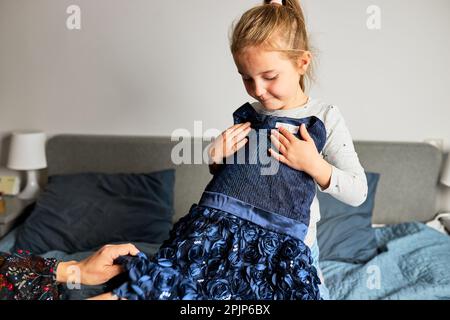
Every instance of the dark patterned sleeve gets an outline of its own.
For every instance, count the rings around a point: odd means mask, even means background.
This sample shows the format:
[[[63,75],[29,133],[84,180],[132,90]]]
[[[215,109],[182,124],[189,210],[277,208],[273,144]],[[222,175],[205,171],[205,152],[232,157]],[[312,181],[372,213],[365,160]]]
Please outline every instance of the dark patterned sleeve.
[[[0,252],[0,300],[57,300],[60,298],[59,287],[56,281],[56,272],[57,263],[56,259],[45,259],[41,257],[33,255],[28,251],[20,250],[11,254]]]

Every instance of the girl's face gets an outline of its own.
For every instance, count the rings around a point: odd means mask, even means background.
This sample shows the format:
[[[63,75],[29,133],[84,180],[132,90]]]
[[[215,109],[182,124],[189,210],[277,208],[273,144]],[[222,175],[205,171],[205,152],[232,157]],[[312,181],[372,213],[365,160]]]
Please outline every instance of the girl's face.
[[[306,73],[307,68],[310,61],[310,52],[305,52],[297,67],[280,52],[270,51],[257,47],[249,47],[233,57],[239,72],[242,76],[243,81],[248,94],[257,100],[268,110],[285,110],[297,107],[306,103],[308,98],[301,89],[300,84],[300,76]]]

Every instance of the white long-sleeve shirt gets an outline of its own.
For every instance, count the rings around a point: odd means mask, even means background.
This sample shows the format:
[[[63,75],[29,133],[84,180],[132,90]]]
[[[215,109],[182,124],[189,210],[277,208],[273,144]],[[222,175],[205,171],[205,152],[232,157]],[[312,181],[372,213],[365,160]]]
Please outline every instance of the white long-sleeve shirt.
[[[347,127],[343,117],[338,107],[325,103],[318,99],[310,98],[307,104],[299,107],[286,110],[267,110],[258,102],[251,103],[257,113],[273,116],[295,118],[299,119],[314,116],[318,118],[324,123],[327,134],[327,139],[321,155],[332,167],[331,181],[329,187],[324,190],[318,184],[318,190],[331,195],[335,198],[347,204],[355,207],[360,205],[366,200],[368,188],[366,177],[364,170],[360,163],[358,156],[354,148],[353,140]],[[320,221],[320,206],[316,195],[311,205],[310,222],[307,235],[304,242],[310,247],[316,242],[317,229],[317,222]]]

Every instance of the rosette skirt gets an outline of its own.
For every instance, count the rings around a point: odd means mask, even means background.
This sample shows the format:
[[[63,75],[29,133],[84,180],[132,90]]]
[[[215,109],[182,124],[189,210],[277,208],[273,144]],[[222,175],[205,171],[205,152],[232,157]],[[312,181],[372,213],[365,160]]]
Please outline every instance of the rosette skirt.
[[[142,253],[135,257],[122,257],[118,259],[128,273],[129,280],[113,291],[117,296],[131,300],[313,300],[320,299],[319,288],[320,281],[313,263],[310,250],[302,241],[291,236],[269,230],[237,216],[218,209],[197,205],[193,205],[189,213],[174,225],[169,237],[154,256],[148,257]]]

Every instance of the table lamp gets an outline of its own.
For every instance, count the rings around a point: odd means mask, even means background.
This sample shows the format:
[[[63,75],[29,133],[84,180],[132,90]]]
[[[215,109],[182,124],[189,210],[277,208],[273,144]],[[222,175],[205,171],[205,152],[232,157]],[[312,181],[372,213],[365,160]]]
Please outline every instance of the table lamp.
[[[44,132],[28,131],[12,132],[11,142],[7,167],[10,169],[15,170],[26,171],[27,173],[26,185],[24,189],[17,197],[21,199],[36,199],[40,192],[40,187],[38,183],[37,170],[43,169],[47,167],[45,151],[46,136]]]

